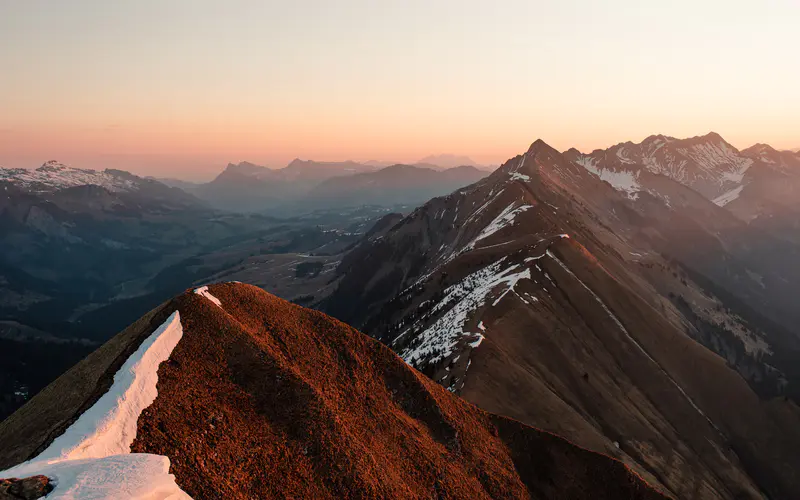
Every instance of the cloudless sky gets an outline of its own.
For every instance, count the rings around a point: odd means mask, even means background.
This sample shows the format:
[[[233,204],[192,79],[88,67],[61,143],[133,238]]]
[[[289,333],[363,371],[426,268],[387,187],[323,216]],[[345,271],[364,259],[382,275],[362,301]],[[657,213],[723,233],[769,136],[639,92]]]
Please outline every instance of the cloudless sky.
[[[280,167],[293,158],[412,161],[436,153],[463,154],[483,163],[499,163],[523,151],[538,137],[561,150],[574,146],[585,151],[657,133],[686,137],[717,131],[738,148],[765,141],[779,148],[800,147],[800,0],[566,0],[554,1],[512,0],[143,0],[124,2],[101,0],[0,0],[0,166],[33,167],[50,158],[90,168],[119,167],[150,175],[208,178],[230,161],[246,160]]]

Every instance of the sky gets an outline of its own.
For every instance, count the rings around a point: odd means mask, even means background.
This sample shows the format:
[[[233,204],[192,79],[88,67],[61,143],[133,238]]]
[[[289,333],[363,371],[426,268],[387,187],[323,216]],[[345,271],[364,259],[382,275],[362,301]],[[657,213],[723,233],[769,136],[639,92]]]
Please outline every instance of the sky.
[[[85,168],[124,168],[140,174],[201,180],[210,178],[229,162],[247,161],[281,167],[292,159],[413,161],[434,153],[464,154],[484,164],[498,164],[524,151],[538,137],[562,151],[572,146],[585,151],[661,133],[682,138],[714,131],[739,148],[763,141],[777,148],[800,148],[800,65],[797,61],[800,2],[796,0],[553,0],[281,0],[139,0],[131,3],[100,0],[0,0],[0,167],[34,167],[51,158]]]

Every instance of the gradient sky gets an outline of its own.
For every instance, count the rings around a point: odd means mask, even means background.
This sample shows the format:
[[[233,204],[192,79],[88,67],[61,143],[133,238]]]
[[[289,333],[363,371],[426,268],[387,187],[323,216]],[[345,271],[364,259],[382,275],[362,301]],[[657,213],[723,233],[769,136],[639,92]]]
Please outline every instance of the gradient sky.
[[[798,63],[800,8],[799,0],[564,0],[547,2],[527,0],[228,0],[143,0],[124,2],[101,0],[0,0],[0,166],[33,167],[51,158],[77,166],[126,168],[141,174],[207,179],[230,161],[246,160],[280,167],[293,158],[412,161],[432,153],[465,154],[483,163],[502,163],[540,137],[556,148],[589,150],[658,133],[682,137],[717,131],[738,148],[765,141],[779,148],[800,147],[800,67]]]

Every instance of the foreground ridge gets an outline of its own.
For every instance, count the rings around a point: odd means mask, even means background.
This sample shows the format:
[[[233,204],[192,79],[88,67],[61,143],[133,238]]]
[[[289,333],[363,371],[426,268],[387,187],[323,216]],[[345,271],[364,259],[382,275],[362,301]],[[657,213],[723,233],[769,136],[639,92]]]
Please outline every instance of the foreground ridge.
[[[578,447],[561,438],[485,412],[458,398],[404,363],[391,350],[350,327],[323,314],[291,304],[250,285],[227,283],[187,292],[149,313],[48,387],[0,426],[0,441],[7,444],[0,453],[0,468],[36,456],[39,450],[48,448],[59,433],[68,435],[85,407],[91,407],[109,390],[96,391],[141,346],[158,325],[179,314],[183,336],[158,370],[158,395],[139,415],[130,456],[160,456],[169,459],[176,484],[191,497],[419,498],[434,495],[445,498],[664,498],[619,461]],[[73,383],[76,391],[66,390]]]

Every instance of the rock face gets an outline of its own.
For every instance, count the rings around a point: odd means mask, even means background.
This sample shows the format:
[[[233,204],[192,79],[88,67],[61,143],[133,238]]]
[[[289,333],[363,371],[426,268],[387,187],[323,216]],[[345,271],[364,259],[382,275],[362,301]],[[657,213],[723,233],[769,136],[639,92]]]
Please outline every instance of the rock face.
[[[166,316],[178,310],[184,336],[158,370],[157,398],[139,416],[137,433],[130,452],[166,456],[179,487],[194,498],[528,498],[656,499],[664,497],[619,461],[580,448],[559,437],[526,426],[508,418],[487,413],[458,398],[404,363],[388,348],[331,317],[288,303],[252,286],[230,283],[187,292],[142,318],[51,385],[0,425],[0,468],[36,455],[104,392],[114,371]]]
[[[21,479],[15,478],[0,479],[0,500],[33,500],[44,497],[54,489],[49,478],[45,476],[39,475]]]

